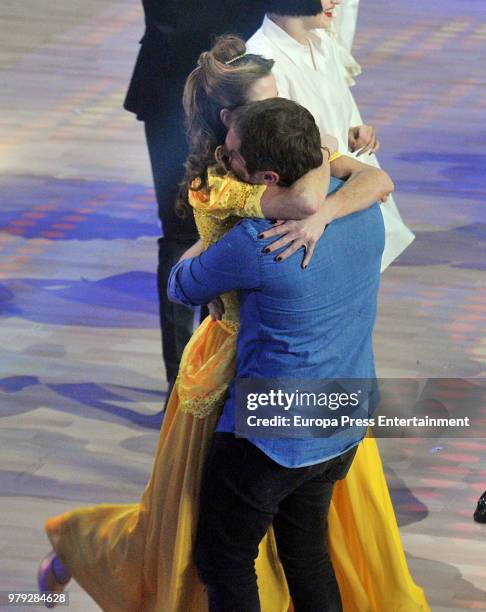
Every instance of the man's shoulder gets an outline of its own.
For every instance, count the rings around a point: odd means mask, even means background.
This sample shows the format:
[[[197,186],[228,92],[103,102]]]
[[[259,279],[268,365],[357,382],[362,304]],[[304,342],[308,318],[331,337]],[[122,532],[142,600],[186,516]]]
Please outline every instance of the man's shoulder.
[[[272,227],[272,222],[267,219],[253,218],[245,218],[235,225],[232,231],[239,233],[243,233],[249,236],[253,240],[257,240],[260,233]]]
[[[240,249],[251,251],[254,250],[260,252],[262,247],[262,242],[259,235],[266,230],[272,228],[272,222],[266,219],[252,218],[244,218],[236,223],[233,227],[223,238],[227,245],[237,246]]]
[[[265,243],[258,237],[262,232],[272,227],[271,221],[266,219],[246,218],[239,221],[210,248],[217,250],[224,257],[233,257],[237,256],[239,261],[247,263],[254,262],[258,259]]]

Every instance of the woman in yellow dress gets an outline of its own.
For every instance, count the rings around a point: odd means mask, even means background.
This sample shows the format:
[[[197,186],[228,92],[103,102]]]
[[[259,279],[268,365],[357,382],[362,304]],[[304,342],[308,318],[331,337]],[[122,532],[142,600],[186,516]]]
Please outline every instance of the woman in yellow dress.
[[[40,566],[41,586],[60,591],[71,576],[108,612],[207,612],[207,598],[195,571],[192,556],[198,510],[199,486],[206,454],[218,420],[220,406],[233,375],[238,325],[238,304],[235,294],[223,295],[224,313],[221,319],[206,318],[185,348],[178,377],[168,403],[156,451],[152,475],[139,504],[108,504],[79,508],[46,521],[46,530],[54,550]],[[216,148],[225,141],[225,111],[246,102],[276,95],[271,69],[273,62],[245,54],[244,42],[231,36],[218,41],[213,49],[201,56],[199,67],[189,76],[185,96],[192,153],[188,160],[189,199],[201,237],[201,245],[191,248],[189,256],[219,239],[241,216],[309,218],[309,201],[321,201],[329,174],[329,163],[311,173],[289,188],[279,188],[272,194],[264,186],[244,184],[212,167]],[[408,570],[376,443],[368,437],[360,446],[348,477],[336,486],[329,516],[330,547],[345,612],[425,611],[430,610],[421,589],[414,584]],[[283,570],[278,559],[272,529],[260,544],[257,570],[262,612],[287,612],[291,605]],[[312,218],[302,222],[306,232],[319,221],[318,235],[332,218],[331,197],[326,211],[324,206]],[[345,177],[340,160],[333,162],[333,173]],[[336,216],[352,212],[335,209]]]

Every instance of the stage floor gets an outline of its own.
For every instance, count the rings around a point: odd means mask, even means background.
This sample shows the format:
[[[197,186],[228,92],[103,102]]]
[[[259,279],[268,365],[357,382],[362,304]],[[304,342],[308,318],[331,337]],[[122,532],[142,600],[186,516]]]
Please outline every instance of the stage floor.
[[[49,550],[42,523],[48,517],[82,504],[137,501],[149,476],[166,387],[160,355],[155,274],[158,225],[142,125],[121,107],[143,30],[143,13],[137,0],[85,0],[81,3],[25,0],[0,6],[1,136],[0,227],[0,590],[35,589],[36,563]],[[483,64],[486,56],[486,11],[483,2],[367,0],[361,10],[354,53],[364,69],[353,91],[366,122],[376,126],[383,146],[378,158],[396,181],[396,200],[404,217],[416,234],[416,241],[383,276],[374,348],[380,377],[475,377],[484,375],[486,356],[485,212],[485,133],[480,124],[486,110]],[[380,445],[410,567],[415,580],[424,587],[433,611],[486,610],[486,528],[471,521],[478,496],[486,489],[486,440],[423,439],[419,440],[381,440]],[[87,612],[99,609],[75,584],[70,588],[72,612]]]

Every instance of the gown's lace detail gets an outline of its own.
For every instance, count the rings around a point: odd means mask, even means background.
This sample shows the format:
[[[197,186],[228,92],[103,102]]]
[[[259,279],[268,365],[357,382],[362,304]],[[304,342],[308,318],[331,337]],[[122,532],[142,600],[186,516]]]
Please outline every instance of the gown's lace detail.
[[[184,351],[181,361],[177,381],[180,409],[199,417],[204,417],[221,406],[224,401],[228,387],[235,374],[236,340],[239,327],[239,305],[236,292],[229,292],[221,296],[224,306],[224,313],[221,321],[214,321],[209,317],[205,319],[191,338]],[[210,168],[208,174],[208,182],[209,192],[192,190],[189,195],[189,201],[194,210],[194,216],[200,237],[205,248],[216,242],[230,230],[242,217],[264,217],[261,207],[261,199],[267,186],[243,183],[230,174],[219,176]]]

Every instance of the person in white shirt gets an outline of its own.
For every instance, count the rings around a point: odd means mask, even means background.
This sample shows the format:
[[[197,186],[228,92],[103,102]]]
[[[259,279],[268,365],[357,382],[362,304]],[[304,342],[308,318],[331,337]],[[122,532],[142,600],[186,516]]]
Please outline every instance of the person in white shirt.
[[[355,59],[352,54],[352,49],[357,23],[359,3],[360,0],[342,0],[341,4],[335,7],[334,12],[334,18],[328,30],[329,33],[336,38],[340,57],[344,70],[345,80],[350,87],[355,84],[354,78],[361,73],[361,68]]]
[[[332,22],[334,9],[341,0],[268,0],[263,3],[266,13],[262,26],[247,42],[247,52],[260,55],[275,60],[273,72],[277,82],[279,96],[291,99],[306,107],[314,116],[322,135],[331,134],[338,139],[340,152],[344,154],[352,153],[362,161],[380,167],[375,153],[380,147],[374,128],[363,123],[359,110],[346,81],[336,40],[327,31]],[[382,263],[382,272],[413,241],[414,235],[403,222],[392,196],[381,206],[386,232],[386,240]],[[281,225],[280,232],[286,231]],[[278,227],[273,234],[277,235]]]
[[[359,4],[360,0],[343,0],[337,9],[335,15],[335,27],[339,44],[343,46],[351,54],[357,21]]]

